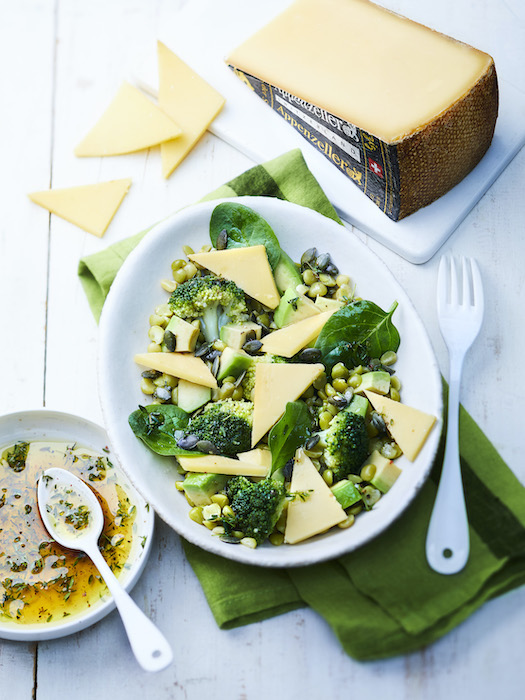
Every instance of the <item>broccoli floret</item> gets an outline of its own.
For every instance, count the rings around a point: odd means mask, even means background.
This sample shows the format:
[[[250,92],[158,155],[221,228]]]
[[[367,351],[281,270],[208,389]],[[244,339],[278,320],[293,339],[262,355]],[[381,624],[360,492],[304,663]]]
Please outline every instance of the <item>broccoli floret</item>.
[[[242,476],[231,478],[224,489],[229,499],[231,508],[234,515],[223,517],[223,524],[228,533],[237,530],[244,532],[244,536],[253,537],[259,545],[265,541],[272,532],[282,512],[286,497],[286,490],[283,484],[270,478],[267,478],[255,483]]]
[[[253,403],[242,400],[225,399],[207,404],[203,412],[191,418],[187,428],[188,434],[195,435],[201,440],[211,441],[219,454],[228,455],[233,455],[250,449],[253,412]]]
[[[320,433],[320,444],[323,448],[323,457],[327,467],[332,470],[335,482],[351,474],[357,474],[368,455],[369,443],[364,417],[346,409],[339,412],[332,420],[328,428]]]
[[[286,358],[268,353],[258,356],[253,356],[254,362],[247,368],[241,385],[243,389],[243,395],[245,399],[251,401],[252,399],[252,395],[255,384],[255,380],[256,364],[260,362],[267,363],[283,363],[287,362]]]
[[[229,321],[238,322],[248,319],[248,311],[244,292],[233,282],[209,275],[199,277],[194,277],[177,286],[169,300],[169,304],[174,314],[186,320],[200,320],[202,332],[207,342],[211,342],[219,337],[220,328]]]

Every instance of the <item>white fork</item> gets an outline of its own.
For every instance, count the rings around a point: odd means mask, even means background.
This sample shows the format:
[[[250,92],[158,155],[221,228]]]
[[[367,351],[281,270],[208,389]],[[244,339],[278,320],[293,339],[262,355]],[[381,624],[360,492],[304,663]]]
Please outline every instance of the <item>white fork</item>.
[[[464,357],[478,334],[482,323],[484,308],[482,281],[477,263],[471,258],[462,258],[460,275],[453,257],[443,256],[440,261],[437,286],[437,306],[440,329],[448,349],[450,367],[446,442],[442,473],[427,535],[426,554],[428,562],[433,569],[442,574],[453,574],[463,569],[469,557],[469,534],[459,456],[459,400],[461,376]]]

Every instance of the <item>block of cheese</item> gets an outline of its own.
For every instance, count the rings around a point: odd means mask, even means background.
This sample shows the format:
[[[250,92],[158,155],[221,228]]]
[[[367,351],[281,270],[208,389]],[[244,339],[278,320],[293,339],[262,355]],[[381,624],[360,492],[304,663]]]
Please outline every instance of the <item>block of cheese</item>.
[[[326,531],[344,520],[347,516],[345,512],[310,459],[305,455],[303,450],[298,450],[294,463],[290,488],[290,492],[301,492],[309,494],[306,499],[296,498],[290,501],[288,507],[285,531],[285,543],[294,544]]]
[[[124,82],[111,103],[95,125],[74,150],[76,156],[108,156],[126,154],[147,148],[177,137],[181,134],[181,128],[165,113],[139,90],[128,83]]]
[[[248,462],[263,466],[266,468],[267,472],[270,470],[272,462],[272,454],[269,448],[264,447],[260,447],[249,450],[249,451],[237,454],[238,459],[244,462]]]
[[[279,363],[258,363],[256,367],[253,400],[254,404],[252,434],[252,447],[256,445],[259,441],[282,416],[286,408],[286,404],[299,398],[306,390],[323,372],[325,367],[321,364]]]
[[[230,53],[227,63],[268,104],[347,176],[393,220],[398,220],[436,200],[464,178],[480,160],[491,143],[498,110],[498,87],[493,59],[485,53],[396,14],[366,0],[297,0],[289,8]]]
[[[188,255],[189,259],[199,264],[218,275],[232,281],[247,294],[271,309],[277,308],[280,300],[280,296],[275,283],[264,245],[243,247],[192,254]]]
[[[366,396],[375,411],[381,414],[385,422],[388,431],[410,461],[414,461],[426,440],[436,420],[435,416],[426,413],[371,391],[365,391]]]
[[[131,184],[131,179],[122,179],[74,187],[35,192],[28,195],[31,200],[56,215],[99,237],[103,236],[128,191]]]
[[[318,336],[325,323],[337,309],[325,311],[317,315],[304,319],[268,334],[262,341],[262,351],[290,358],[305,347]]]
[[[157,45],[158,53],[159,86],[158,101],[160,108],[181,127],[182,133],[177,139],[161,143],[162,170],[164,177],[168,177],[195,145],[222,108],[225,101],[223,97],[159,40]]]
[[[268,466],[251,461],[243,461],[219,455],[199,455],[194,457],[184,456],[178,456],[177,458],[182,468],[189,472],[210,473],[235,476],[237,475],[257,477],[266,477],[268,472]]]
[[[217,388],[217,381],[204,361],[190,353],[165,352],[153,352],[151,353],[136,354],[134,358],[136,363],[142,366],[165,373],[172,376],[182,378],[199,385],[213,388]]]

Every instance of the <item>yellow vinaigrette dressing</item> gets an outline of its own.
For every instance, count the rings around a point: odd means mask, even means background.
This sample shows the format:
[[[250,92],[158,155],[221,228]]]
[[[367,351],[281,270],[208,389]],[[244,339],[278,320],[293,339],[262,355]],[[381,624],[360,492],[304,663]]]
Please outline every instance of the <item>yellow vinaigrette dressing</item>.
[[[117,474],[107,457],[87,449],[65,443],[33,442],[13,444],[0,452],[0,620],[27,624],[57,622],[68,616],[83,612],[107,593],[107,589],[97,570],[85,554],[64,548],[57,544],[46,531],[40,518],[37,501],[37,483],[43,471],[52,467],[64,468],[79,477],[93,488],[104,512],[104,525],[99,544],[102,554],[117,577],[125,567],[131,551],[136,508],[123,488],[117,482]],[[89,515],[68,497],[60,507],[71,527],[82,527],[89,522]]]

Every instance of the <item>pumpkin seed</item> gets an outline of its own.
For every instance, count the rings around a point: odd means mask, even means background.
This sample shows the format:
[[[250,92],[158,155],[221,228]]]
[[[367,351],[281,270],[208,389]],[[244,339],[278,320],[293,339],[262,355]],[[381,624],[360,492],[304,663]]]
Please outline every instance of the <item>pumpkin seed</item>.
[[[216,246],[217,250],[223,250],[227,248],[228,238],[228,234],[226,229],[224,229],[218,234]]]

